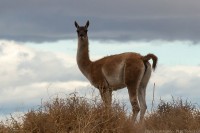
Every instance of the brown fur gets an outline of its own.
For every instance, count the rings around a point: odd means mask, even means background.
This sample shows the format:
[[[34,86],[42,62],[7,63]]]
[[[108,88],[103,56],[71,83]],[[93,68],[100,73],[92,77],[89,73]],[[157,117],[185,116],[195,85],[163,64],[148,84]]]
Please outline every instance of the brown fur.
[[[148,60],[152,59],[153,60],[153,64],[152,67],[154,71],[156,69],[157,61],[158,60],[156,56],[153,54],[149,54],[145,56],[144,55],[143,60],[144,62],[148,62]]]
[[[94,86],[99,89],[102,99],[106,105],[111,105],[112,95],[112,91],[126,87],[128,88],[129,96],[133,109],[133,119],[135,120],[138,113],[142,108],[141,119],[143,119],[143,116],[146,110],[146,106],[145,97],[146,87],[150,77],[151,71],[151,66],[148,60],[153,59],[153,69],[157,68],[156,67],[157,62],[157,58],[154,54],[150,54],[143,56],[137,53],[131,52],[108,56],[93,62],[90,60],[89,55],[88,45],[89,45],[87,33],[87,29],[89,25],[89,21],[87,21],[86,25],[80,27],[75,21],[75,25],[77,29],[78,37],[77,63],[79,68],[84,75],[90,82]],[[140,103],[139,106],[138,99]]]

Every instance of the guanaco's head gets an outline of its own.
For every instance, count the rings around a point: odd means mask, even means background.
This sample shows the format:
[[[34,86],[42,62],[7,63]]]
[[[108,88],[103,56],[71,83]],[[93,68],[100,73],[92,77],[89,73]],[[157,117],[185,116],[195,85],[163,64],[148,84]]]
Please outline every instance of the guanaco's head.
[[[87,31],[89,30],[87,30],[89,26],[89,21],[87,21],[85,26],[79,26],[77,22],[75,20],[75,26],[77,29],[78,38],[82,40],[86,38],[87,38]]]

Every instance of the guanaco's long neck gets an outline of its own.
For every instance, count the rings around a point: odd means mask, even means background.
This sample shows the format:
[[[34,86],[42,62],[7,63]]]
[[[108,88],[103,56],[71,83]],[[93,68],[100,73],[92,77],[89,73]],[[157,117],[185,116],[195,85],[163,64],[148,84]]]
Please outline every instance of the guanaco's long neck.
[[[82,39],[78,39],[78,43],[77,58],[77,63],[79,68],[84,75],[88,78],[88,77],[90,66],[92,62],[89,57],[89,47],[88,49],[89,45],[88,47],[89,43],[88,38],[83,40]]]

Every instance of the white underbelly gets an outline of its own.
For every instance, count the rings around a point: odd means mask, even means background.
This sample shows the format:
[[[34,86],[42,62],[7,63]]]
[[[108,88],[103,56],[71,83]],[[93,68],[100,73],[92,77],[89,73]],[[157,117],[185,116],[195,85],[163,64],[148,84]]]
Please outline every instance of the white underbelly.
[[[111,70],[113,71],[107,71],[107,69],[105,68],[102,69],[104,75],[107,82],[108,82],[109,86],[110,87],[114,90],[124,88],[125,86],[124,70],[124,63],[122,60],[122,62],[117,65],[118,66],[113,66]]]

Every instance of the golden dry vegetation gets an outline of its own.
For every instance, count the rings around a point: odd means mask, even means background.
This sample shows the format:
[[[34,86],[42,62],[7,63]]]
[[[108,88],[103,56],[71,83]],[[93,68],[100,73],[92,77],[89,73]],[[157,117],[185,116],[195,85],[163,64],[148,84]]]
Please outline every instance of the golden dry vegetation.
[[[120,105],[117,101],[112,104],[112,108],[106,108],[99,100],[95,99],[89,99],[82,97],[77,96],[75,94],[65,98],[56,98],[47,102],[42,104],[38,109],[32,110],[26,113],[22,117],[22,122],[20,122],[11,116],[10,122],[9,126],[3,122],[0,123],[0,132],[3,133],[137,133],[144,132],[149,133],[164,132],[188,132],[196,132],[200,131],[200,112],[197,105],[191,103],[180,99],[173,99],[169,102],[163,101],[161,100],[157,107],[152,111],[146,114],[145,119],[145,124],[135,123],[134,125],[131,119],[131,115],[128,114],[126,109],[124,105]]]

